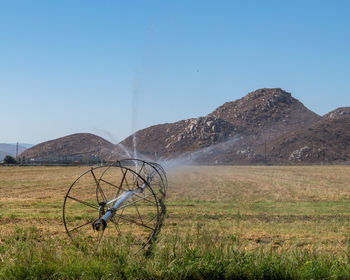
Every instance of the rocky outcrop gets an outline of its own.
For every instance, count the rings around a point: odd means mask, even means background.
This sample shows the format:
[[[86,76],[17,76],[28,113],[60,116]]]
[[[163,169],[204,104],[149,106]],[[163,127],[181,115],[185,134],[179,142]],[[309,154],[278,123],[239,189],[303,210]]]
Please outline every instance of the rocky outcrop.
[[[344,162],[350,161],[350,114],[337,114],[345,111],[342,109],[338,109],[324,116],[323,119],[313,124],[306,128],[298,130],[285,134],[271,142],[267,146],[268,157],[272,163],[279,163],[283,164],[290,163],[321,163]]]
[[[284,133],[290,131],[304,127],[321,119],[321,117],[309,110],[300,102],[291,96],[291,94],[279,88],[264,88],[252,92],[240,99],[232,102],[228,102],[219,107],[209,115],[225,120],[231,123],[242,133],[246,135],[255,135],[264,133],[264,137],[268,140]]]
[[[328,119],[338,119],[350,117],[350,107],[340,107],[335,110],[330,112],[323,116],[323,118]]]
[[[225,141],[236,134],[236,128],[231,124],[221,119],[213,117],[201,117],[181,121],[174,123],[155,126],[141,130],[125,139],[122,143],[124,146],[131,150],[133,149],[134,141],[136,141],[137,151],[141,154],[151,158],[173,158],[181,154],[214,145],[220,142]]]
[[[293,151],[289,157],[289,160],[292,161],[297,161],[299,162],[307,160],[308,157],[311,150],[308,146],[305,146],[300,149]]]

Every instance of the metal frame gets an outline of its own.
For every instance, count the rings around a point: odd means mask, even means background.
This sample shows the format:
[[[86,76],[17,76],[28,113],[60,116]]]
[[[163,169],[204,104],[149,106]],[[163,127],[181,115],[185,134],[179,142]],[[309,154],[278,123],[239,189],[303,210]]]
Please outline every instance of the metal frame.
[[[163,168],[158,164],[136,159],[127,159],[118,161],[111,165],[101,166],[92,168],[82,174],[72,183],[65,196],[63,204],[63,221],[66,232],[76,246],[81,247],[72,233],[75,231],[84,231],[90,224],[98,236],[96,249],[99,246],[104,234],[105,230],[110,223],[118,226],[114,218],[117,217],[118,221],[123,219],[135,225],[145,227],[151,231],[148,238],[145,240],[140,249],[152,244],[160,230],[165,214],[166,209],[164,204],[167,187],[167,179]],[[92,208],[96,210],[96,218],[73,228],[69,226],[69,219],[66,208],[70,201]],[[91,175],[96,186],[96,203],[87,202],[70,194],[74,186],[78,188],[77,183],[81,179]],[[151,226],[145,224],[136,205],[140,201],[149,201],[153,203],[156,222]],[[112,168],[120,168],[123,177],[119,186],[113,184],[105,180],[104,175]],[[125,208],[135,206],[141,221],[131,220],[122,216]],[[118,189],[115,196],[111,199],[107,200],[100,183],[107,183]],[[135,180],[134,185],[135,189],[125,189],[123,183],[128,171]],[[95,171],[101,168],[105,168],[99,178],[96,177]],[[151,185],[155,179],[159,191],[154,192]],[[147,188],[149,198],[142,196]],[[141,166],[139,170],[137,166]]]

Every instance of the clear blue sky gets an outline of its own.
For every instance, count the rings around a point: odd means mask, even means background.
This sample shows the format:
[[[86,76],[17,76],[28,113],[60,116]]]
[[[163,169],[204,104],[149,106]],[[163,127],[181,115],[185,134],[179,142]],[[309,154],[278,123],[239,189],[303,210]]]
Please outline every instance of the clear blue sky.
[[[62,1],[10,1],[0,0],[0,95],[1,99],[0,118],[1,131],[0,142],[25,142],[34,144],[78,132],[89,132],[97,134],[113,142],[118,142],[134,131],[152,125],[205,115],[224,102],[236,100],[254,89],[265,87],[280,87],[288,91],[312,110],[319,114],[324,114],[340,106],[350,106],[350,1],[194,1],[188,0],[162,1]]]

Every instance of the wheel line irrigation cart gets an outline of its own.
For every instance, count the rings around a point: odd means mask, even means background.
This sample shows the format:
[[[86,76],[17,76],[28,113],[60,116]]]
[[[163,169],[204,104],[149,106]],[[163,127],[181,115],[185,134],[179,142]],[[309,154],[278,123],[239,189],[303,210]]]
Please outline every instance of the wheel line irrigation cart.
[[[82,174],[75,180],[69,188],[64,198],[63,209],[63,221],[66,232],[74,244],[81,249],[93,245],[96,251],[102,246],[114,246],[121,244],[129,246],[131,250],[138,252],[143,249],[148,250],[160,231],[165,215],[166,208],[164,203],[167,189],[167,178],[164,170],[159,164],[138,159],[124,159],[109,165],[93,167]]]

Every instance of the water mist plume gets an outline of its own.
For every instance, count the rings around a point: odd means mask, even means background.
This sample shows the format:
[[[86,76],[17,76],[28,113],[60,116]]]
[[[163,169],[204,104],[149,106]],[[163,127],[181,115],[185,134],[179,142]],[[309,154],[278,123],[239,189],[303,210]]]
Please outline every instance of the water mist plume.
[[[122,151],[126,153],[127,157],[131,158],[132,156],[130,152],[123,144],[119,143],[115,146],[119,146],[122,150]]]
[[[139,87],[140,85],[139,80],[136,74],[133,82],[132,101],[132,129],[133,137],[132,141],[133,145],[133,158],[137,159],[138,158],[137,147],[136,130],[137,131],[137,105]],[[138,161],[136,161],[135,163],[136,173],[138,170]]]
[[[237,136],[236,136],[224,142],[223,142],[190,152],[183,154],[178,157],[169,159],[170,158],[159,160],[159,163],[167,169],[175,168],[182,165],[203,164],[208,164],[208,157],[215,157],[215,154],[222,153],[222,151],[230,150],[234,149],[242,138]],[[214,161],[213,164],[218,164],[218,161]]]

